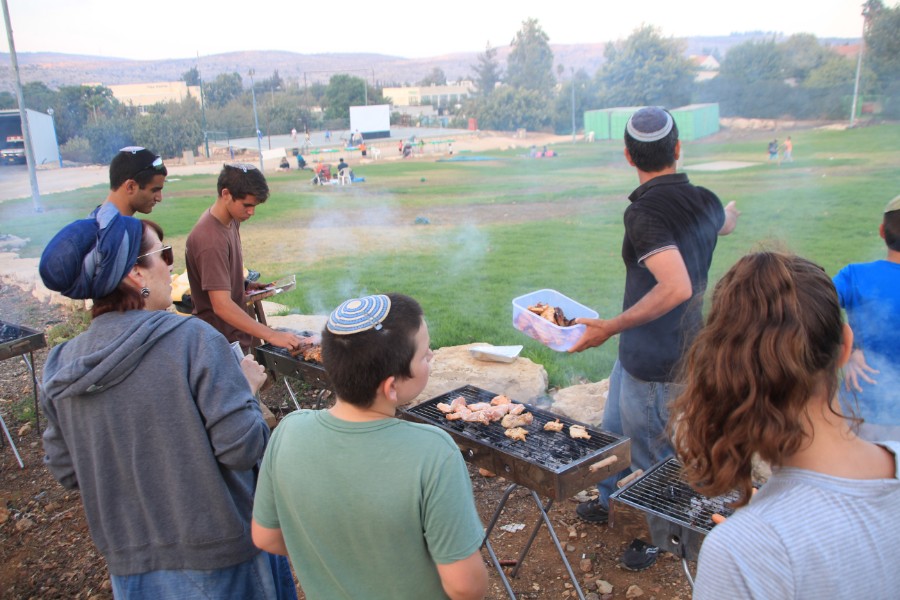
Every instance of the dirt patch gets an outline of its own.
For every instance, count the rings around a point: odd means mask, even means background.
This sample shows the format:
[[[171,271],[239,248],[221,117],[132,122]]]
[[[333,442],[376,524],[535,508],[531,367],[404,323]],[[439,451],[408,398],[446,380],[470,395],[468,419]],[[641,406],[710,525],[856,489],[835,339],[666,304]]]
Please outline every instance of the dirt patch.
[[[37,431],[19,431],[27,424],[23,414],[32,401],[31,381],[22,359],[14,358],[0,361],[0,409],[27,468],[20,469],[7,443],[0,450],[0,597],[11,598],[108,600],[112,598],[105,562],[92,543],[78,492],[62,489],[42,464],[43,453]],[[614,586],[612,598],[624,598],[629,585],[639,585],[647,599],[688,599],[691,593],[681,570],[681,562],[670,555],[663,555],[656,566],[639,574],[622,570],[615,565],[630,539],[605,525],[593,525],[580,522],[574,513],[575,501],[561,500],[547,513],[585,592],[596,591],[596,581],[603,578]],[[553,599],[577,597],[544,525],[511,585],[520,599]],[[497,525],[524,523],[526,529],[513,533],[496,530],[491,540],[500,560],[516,560],[539,514],[528,492],[521,488],[514,492]],[[42,303],[16,287],[0,286],[0,313],[6,321],[40,330],[67,318],[62,308]],[[483,523],[489,522],[509,482],[499,478],[486,478],[472,471],[473,490]],[[265,403],[280,418],[295,408],[283,386],[279,381],[261,395]],[[490,600],[501,600],[508,597],[497,574],[491,568]],[[302,387],[301,397],[310,408],[319,390]],[[48,352],[44,349],[34,353],[39,373]],[[591,557],[590,573],[580,570],[581,555]]]

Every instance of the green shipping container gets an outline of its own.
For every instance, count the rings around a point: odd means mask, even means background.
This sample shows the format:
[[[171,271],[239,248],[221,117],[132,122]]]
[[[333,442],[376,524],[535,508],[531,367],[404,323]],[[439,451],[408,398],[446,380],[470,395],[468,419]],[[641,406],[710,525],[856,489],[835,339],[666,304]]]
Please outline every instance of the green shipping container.
[[[720,128],[719,123],[719,106],[716,102],[709,104],[701,104],[689,105],[670,110],[679,129],[679,140],[690,141],[702,138],[718,132]]]
[[[584,131],[586,136],[593,131],[595,140],[610,140],[610,109],[599,109],[595,110],[585,111],[584,116]]]

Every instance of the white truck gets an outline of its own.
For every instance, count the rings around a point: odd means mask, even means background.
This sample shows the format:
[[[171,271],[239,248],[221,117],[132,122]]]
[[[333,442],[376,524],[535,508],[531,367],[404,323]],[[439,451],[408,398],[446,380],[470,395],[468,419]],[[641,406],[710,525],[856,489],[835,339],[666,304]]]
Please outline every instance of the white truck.
[[[24,141],[24,137],[20,135],[18,136],[13,135],[6,138],[6,147],[0,151],[0,156],[2,156],[2,164],[26,164],[26,157]]]

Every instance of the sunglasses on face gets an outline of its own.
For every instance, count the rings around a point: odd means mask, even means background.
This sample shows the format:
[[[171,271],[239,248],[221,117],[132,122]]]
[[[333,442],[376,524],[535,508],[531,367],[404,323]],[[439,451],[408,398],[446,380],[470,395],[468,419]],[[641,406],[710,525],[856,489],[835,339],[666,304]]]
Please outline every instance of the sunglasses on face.
[[[145,254],[141,255],[137,257],[137,261],[141,261],[139,260],[157,253],[161,253],[161,257],[168,266],[172,266],[174,262],[174,256],[172,246],[166,245],[158,249],[151,251]]]

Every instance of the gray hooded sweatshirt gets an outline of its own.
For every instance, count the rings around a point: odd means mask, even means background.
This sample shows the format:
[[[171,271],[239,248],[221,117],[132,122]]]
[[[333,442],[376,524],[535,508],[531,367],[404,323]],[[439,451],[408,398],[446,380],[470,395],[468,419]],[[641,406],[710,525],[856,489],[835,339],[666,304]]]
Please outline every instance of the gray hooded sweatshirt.
[[[52,349],[44,366],[42,406],[49,423],[43,435],[46,465],[64,487],[80,489],[92,538],[107,561],[110,573],[121,576],[160,570],[209,570],[229,567],[253,558],[257,552],[249,535],[256,468],[270,434],[237,361],[224,337],[202,320],[158,311],[134,310],[97,316],[85,333]]]

